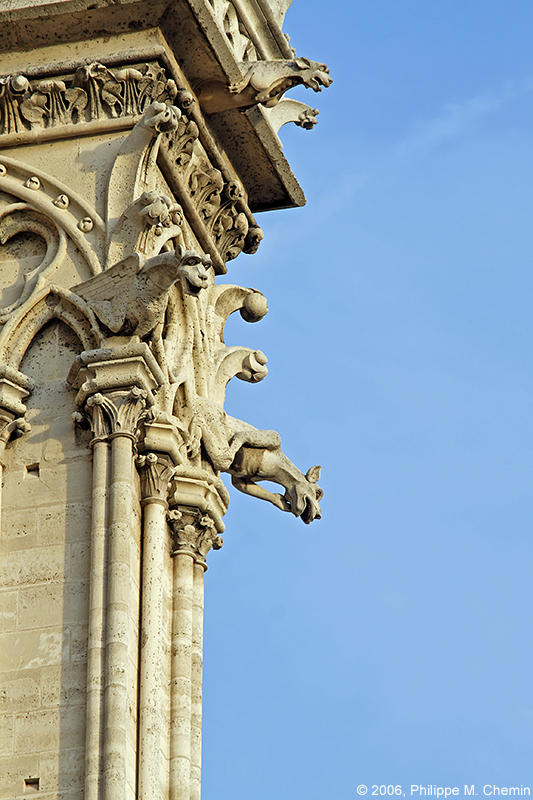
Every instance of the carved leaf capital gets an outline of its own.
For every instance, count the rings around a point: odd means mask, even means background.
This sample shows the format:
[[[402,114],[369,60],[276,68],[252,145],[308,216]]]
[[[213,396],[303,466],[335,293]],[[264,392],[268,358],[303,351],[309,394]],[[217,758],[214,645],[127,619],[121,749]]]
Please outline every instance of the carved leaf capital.
[[[168,458],[162,456],[154,453],[148,453],[137,456],[136,461],[136,465],[140,476],[141,484],[141,491],[142,503],[157,502],[167,505],[167,500],[171,481],[175,470]]]
[[[219,550],[223,544],[222,538],[217,532],[215,524],[210,515],[203,513],[199,510],[187,507],[171,508],[167,513],[167,520],[171,531],[172,545],[172,556],[183,553],[191,556],[196,562],[202,564],[205,568],[205,559],[210,549]]]
[[[137,435],[139,424],[147,403],[147,392],[133,385],[129,390],[106,392],[96,392],[88,397],[85,404],[86,411],[90,417],[91,423],[95,425],[96,435],[103,435],[104,428],[108,436],[122,435],[135,439]]]

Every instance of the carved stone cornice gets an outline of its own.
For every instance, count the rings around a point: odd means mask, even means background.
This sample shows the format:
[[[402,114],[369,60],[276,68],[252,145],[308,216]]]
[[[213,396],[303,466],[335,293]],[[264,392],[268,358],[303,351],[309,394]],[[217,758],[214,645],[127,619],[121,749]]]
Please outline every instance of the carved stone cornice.
[[[126,392],[134,388],[141,390],[147,406],[152,406],[154,402],[153,392],[164,380],[164,376],[148,345],[144,342],[126,341],[126,343],[83,352],[76,359],[67,377],[68,383],[78,390],[76,401],[79,407],[83,407],[87,399],[96,393],[113,392]],[[122,337],[115,337],[119,342]]]
[[[82,64],[73,73],[30,79],[20,74],[0,76],[0,136],[17,137],[17,141],[34,138],[31,132],[38,132],[40,140],[58,136],[57,129],[67,126],[83,127],[95,122],[120,119],[125,123],[133,118],[138,118],[152,102],[172,102],[177,93],[176,83],[166,75],[164,68],[156,62],[136,64],[126,64],[111,68],[96,61],[90,64]]]
[[[141,505],[157,502],[168,508],[168,496],[170,488],[170,483],[173,477],[174,472],[174,468],[167,458],[152,452],[137,456],[136,461],[137,469],[139,473],[141,485]]]
[[[195,98],[182,76],[180,86],[160,60],[154,59],[149,61],[108,65],[98,62],[82,64],[65,74],[29,77],[19,74],[0,76],[0,147],[31,142],[133,128],[154,103],[174,110],[172,124],[153,132],[166,134],[160,139],[163,146],[160,160],[166,177],[204,250],[211,254],[216,273],[225,273],[225,262],[234,258],[242,251],[252,253],[256,251],[263,235],[249,208],[244,190],[210,133]],[[165,209],[160,203],[159,214],[151,202],[138,210],[145,218],[140,232],[145,236],[160,233],[170,220],[178,235],[181,223],[176,215],[181,213],[180,207],[169,201]],[[90,233],[99,221],[87,214],[77,224],[82,234]],[[61,192],[54,201],[57,208],[69,206],[68,192]],[[144,213],[150,205],[149,220]],[[145,222],[154,224],[143,230]],[[26,188],[40,189],[38,184]],[[141,241],[140,252],[145,252]]]
[[[210,549],[218,550],[222,547],[223,541],[217,530],[215,523],[211,516],[191,507],[178,505],[170,509],[167,513],[167,519],[171,532],[172,546],[171,555],[185,554],[191,556],[195,562],[207,569],[205,559]]]

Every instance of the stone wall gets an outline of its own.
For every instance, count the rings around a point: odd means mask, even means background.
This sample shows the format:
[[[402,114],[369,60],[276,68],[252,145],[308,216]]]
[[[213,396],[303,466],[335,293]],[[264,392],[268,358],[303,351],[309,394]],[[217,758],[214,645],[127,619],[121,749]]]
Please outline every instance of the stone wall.
[[[37,777],[42,798],[57,797],[56,791],[72,790],[72,798],[79,796],[83,781],[85,710],[85,665],[86,661],[91,471],[87,437],[76,434],[72,423],[73,391],[66,386],[65,377],[81,344],[64,323],[49,323],[38,333],[23,359],[22,369],[35,380],[36,387],[27,404],[32,431],[8,447],[5,460],[2,526],[0,540],[2,632],[0,636],[0,725],[3,761],[0,767],[0,799],[11,800],[29,790],[23,780]]]

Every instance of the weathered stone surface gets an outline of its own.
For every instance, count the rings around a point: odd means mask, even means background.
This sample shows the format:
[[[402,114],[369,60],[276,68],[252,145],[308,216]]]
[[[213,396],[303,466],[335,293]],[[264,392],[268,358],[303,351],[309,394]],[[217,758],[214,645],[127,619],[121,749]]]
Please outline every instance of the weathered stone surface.
[[[280,28],[290,0],[8,0],[0,4],[0,462],[2,480],[0,542],[0,800],[16,800],[33,793],[50,800],[200,800],[203,582],[211,550],[220,549],[229,497],[219,472],[229,472],[235,487],[309,523],[320,516],[319,466],[302,472],[283,452],[279,435],[225,414],[225,387],[234,377],[255,384],[267,376],[267,357],[261,350],[225,344],[223,327],[237,310],[246,323],[258,322],[269,310],[265,296],[254,289],[215,282],[235,257],[256,252],[264,236],[252,212],[303,204],[304,197],[283,155],[278,131],[287,121],[311,129],[319,112],[284,95],[297,84],[318,91],[332,82],[326,65],[296,56]],[[268,490],[262,482],[278,484],[279,492]]]

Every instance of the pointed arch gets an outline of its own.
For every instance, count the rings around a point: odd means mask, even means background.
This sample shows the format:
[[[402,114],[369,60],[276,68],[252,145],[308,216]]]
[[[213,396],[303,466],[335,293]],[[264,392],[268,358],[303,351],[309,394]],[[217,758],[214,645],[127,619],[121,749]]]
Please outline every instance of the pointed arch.
[[[86,303],[80,298],[68,290],[55,286],[50,286],[34,296],[15,313],[6,324],[0,334],[0,362],[18,369],[26,351],[35,337],[47,323],[55,319],[62,321],[76,334],[85,350],[97,349],[102,343],[96,318]]]

